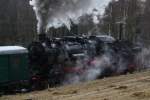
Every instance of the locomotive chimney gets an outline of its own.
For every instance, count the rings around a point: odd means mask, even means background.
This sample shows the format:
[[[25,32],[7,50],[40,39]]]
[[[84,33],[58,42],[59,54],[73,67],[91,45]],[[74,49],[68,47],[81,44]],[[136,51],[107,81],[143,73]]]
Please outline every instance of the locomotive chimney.
[[[38,38],[41,43],[45,42],[47,37],[45,33],[41,33],[43,34],[40,34],[39,33]]]

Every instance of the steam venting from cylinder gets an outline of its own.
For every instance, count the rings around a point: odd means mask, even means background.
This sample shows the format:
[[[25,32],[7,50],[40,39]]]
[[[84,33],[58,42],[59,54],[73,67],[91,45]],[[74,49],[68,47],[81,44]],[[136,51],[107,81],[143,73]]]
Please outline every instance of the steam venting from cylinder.
[[[30,3],[31,7],[32,5],[36,15],[36,17],[38,21],[37,28],[38,33],[41,34],[46,32],[52,27],[57,28],[62,26],[66,26],[70,31],[71,22],[76,23],[78,23],[79,19],[79,17],[83,16],[85,14],[90,14],[94,11],[92,10],[96,8],[100,15],[101,14],[103,13],[105,7],[104,6],[111,0],[31,0]]]

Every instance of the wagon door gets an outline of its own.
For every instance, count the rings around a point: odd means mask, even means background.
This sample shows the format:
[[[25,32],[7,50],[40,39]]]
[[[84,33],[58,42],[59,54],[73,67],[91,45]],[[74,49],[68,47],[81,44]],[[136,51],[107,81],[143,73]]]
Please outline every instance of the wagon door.
[[[11,76],[11,80],[14,81],[27,80],[29,78],[29,74],[27,62],[27,56],[24,54],[19,54],[15,55],[10,55],[10,65],[11,63],[10,68],[11,69],[10,72]]]

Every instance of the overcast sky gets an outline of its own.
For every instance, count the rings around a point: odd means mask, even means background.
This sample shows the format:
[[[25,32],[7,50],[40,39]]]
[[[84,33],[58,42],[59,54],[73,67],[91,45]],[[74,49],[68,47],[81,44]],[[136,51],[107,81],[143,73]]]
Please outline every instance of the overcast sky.
[[[103,14],[105,9],[105,8],[111,0],[96,0],[97,3],[95,3],[95,7],[100,10],[100,13]]]

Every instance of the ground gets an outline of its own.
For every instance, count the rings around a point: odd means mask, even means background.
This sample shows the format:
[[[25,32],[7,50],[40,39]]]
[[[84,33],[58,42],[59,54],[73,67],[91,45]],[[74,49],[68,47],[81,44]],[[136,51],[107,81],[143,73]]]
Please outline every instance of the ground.
[[[120,76],[107,78],[90,82],[75,84],[77,85],[72,85],[54,88],[50,88],[46,90],[42,91],[34,92],[25,94],[21,94],[4,96],[0,97],[0,100],[150,100],[150,71],[144,71],[146,72],[141,72],[133,74],[131,74]]]

